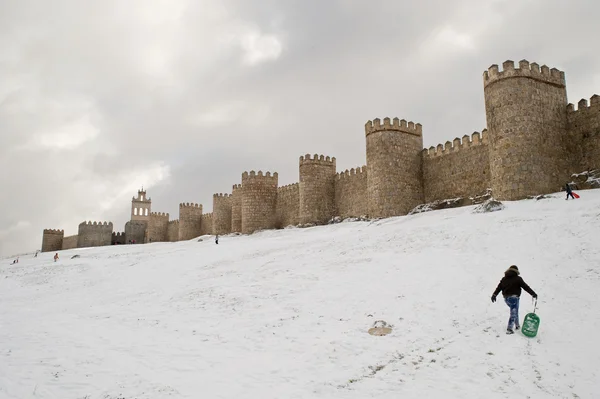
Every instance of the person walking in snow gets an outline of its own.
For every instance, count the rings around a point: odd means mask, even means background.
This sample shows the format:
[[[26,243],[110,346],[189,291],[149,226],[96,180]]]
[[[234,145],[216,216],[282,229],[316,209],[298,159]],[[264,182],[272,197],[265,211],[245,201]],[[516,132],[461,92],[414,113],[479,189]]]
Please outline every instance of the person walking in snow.
[[[218,244],[219,237],[217,234],[215,237],[215,244]]]
[[[566,200],[570,199],[569,198],[570,195],[572,199],[575,199],[572,193],[572,190],[569,183],[566,183],[565,187],[566,191]]]
[[[523,289],[531,295],[535,299],[537,299],[537,294],[525,282],[520,275],[519,269],[516,265],[512,265],[505,271],[505,275],[500,281],[491,298],[492,302],[496,302],[497,295],[502,291],[505,302],[510,310],[510,314],[506,334],[513,334],[513,324],[517,330],[520,329],[519,315],[518,314],[521,289]]]
[[[59,258],[59,256],[57,252],[54,256],[54,262],[56,262]]]

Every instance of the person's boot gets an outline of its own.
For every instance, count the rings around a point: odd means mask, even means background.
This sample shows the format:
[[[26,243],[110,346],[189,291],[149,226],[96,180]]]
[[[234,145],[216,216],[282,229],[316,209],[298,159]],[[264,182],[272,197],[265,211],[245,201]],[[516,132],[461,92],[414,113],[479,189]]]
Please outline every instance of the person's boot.
[[[506,334],[508,335],[513,334],[514,334],[514,332],[511,328],[507,328]]]

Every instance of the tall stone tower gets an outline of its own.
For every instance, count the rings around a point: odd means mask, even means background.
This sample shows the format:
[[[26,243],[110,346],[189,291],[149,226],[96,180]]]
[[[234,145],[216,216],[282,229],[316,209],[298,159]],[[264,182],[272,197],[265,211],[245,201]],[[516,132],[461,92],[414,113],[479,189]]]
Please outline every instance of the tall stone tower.
[[[300,213],[300,224],[312,223],[317,224],[326,224],[335,214],[335,189],[336,159],[317,154],[311,159],[310,153],[299,158],[299,181]]]
[[[202,210],[203,208],[201,204],[193,203],[180,203],[179,208],[179,240],[189,240],[197,237],[201,235]]]
[[[242,193],[242,188],[241,184],[237,184],[232,186],[232,199],[231,228],[232,232],[241,233],[242,229]]]
[[[213,207],[212,230],[213,234],[220,235],[228,234],[232,232],[232,195],[219,193],[213,195]]]
[[[523,60],[519,62],[519,68],[515,69],[514,62],[509,60],[503,63],[503,72],[499,71],[498,65],[492,65],[483,75],[486,115],[488,128],[490,132],[490,170],[493,195],[500,200],[516,200],[525,198],[530,195],[559,191],[569,175],[567,168],[567,98],[565,77],[563,72]]]
[[[278,178],[278,174],[267,172],[264,176],[261,170],[257,173],[252,171],[242,173],[242,234],[250,234],[257,230],[274,229],[276,220],[276,213]]]
[[[131,216],[130,220],[135,221],[149,221],[151,212],[151,199],[146,196],[146,191],[142,189],[138,191],[138,196],[132,198]]]
[[[421,152],[423,148],[422,125],[403,120],[384,118],[383,125],[378,118],[365,124],[366,144],[367,172],[367,206],[369,216],[373,218],[398,216],[406,214],[412,209],[423,202],[422,165]]]

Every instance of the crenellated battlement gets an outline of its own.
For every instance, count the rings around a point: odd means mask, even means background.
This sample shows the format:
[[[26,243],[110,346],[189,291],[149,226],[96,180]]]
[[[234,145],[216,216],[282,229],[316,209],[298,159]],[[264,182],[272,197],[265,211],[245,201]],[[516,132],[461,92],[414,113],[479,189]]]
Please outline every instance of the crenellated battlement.
[[[151,212],[150,216],[155,217],[169,217],[169,213],[159,212]]]
[[[247,234],[267,229],[295,226],[323,225],[341,218],[358,218],[364,216],[374,219],[405,215],[418,205],[446,198],[469,198],[491,189],[498,200],[517,200],[533,195],[555,192],[572,173],[600,166],[600,94],[573,104],[568,102],[564,71],[535,63],[507,60],[500,65],[495,64],[483,71],[485,117],[487,129],[450,140],[424,149],[422,124],[395,117],[375,118],[364,123],[366,164],[336,173],[336,157],[319,154],[306,154],[298,157],[298,182],[279,187],[278,172],[246,170],[232,187],[230,193],[213,193],[212,213],[203,214],[203,205],[198,203],[179,203],[178,219],[169,221],[169,213],[151,212],[151,201],[143,187],[132,200],[130,220],[125,223],[125,233],[113,232],[111,222],[82,222],[77,236],[66,237],[61,229],[43,229],[42,251],[51,251],[73,247],[76,238],[78,247],[109,245],[111,236],[113,243],[141,243],[192,240],[202,235],[238,233]]]
[[[366,166],[367,165],[355,168],[347,169],[344,171],[336,174],[336,178],[339,180],[351,177],[352,176],[360,175],[368,173],[367,172],[367,168]]]
[[[587,99],[581,99],[577,104],[577,110],[574,104],[570,103],[567,106],[567,112],[577,112],[582,111],[584,112],[592,110],[600,110],[600,95],[594,94],[590,99],[589,106]]]
[[[43,234],[51,234],[60,235],[64,235],[64,230],[56,229],[44,229],[43,232]]]
[[[112,230],[113,225],[112,222],[105,222],[107,221],[102,222],[98,222],[94,221],[95,222],[89,221],[85,221],[81,223],[80,222],[79,227],[86,226],[106,227],[110,227]]]
[[[502,65],[503,70],[499,71],[499,66],[496,64],[491,65],[488,70],[483,72],[484,87],[502,79],[519,78],[529,78],[553,85],[564,87],[566,86],[565,76],[564,72],[554,68],[551,69],[545,65],[540,66],[536,63],[530,63],[526,60],[519,61],[519,68],[515,68],[514,60],[507,60]]]
[[[366,137],[373,133],[383,131],[395,131],[409,134],[418,136],[422,136],[422,125],[419,123],[415,123],[411,121],[408,122],[404,119],[393,118],[393,121],[388,117],[384,118],[382,124],[380,119],[376,118],[371,121],[369,120],[365,125],[365,131]]]
[[[487,144],[489,140],[487,129],[483,129],[481,133],[475,132],[469,137],[468,135],[464,135],[461,142],[461,139],[457,137],[452,142],[448,141],[444,144],[440,144],[423,149],[422,152],[423,156],[430,157],[437,157],[457,152],[461,150],[470,148],[484,144]]]
[[[180,210],[182,208],[201,208],[202,206],[201,204],[193,203],[180,203],[179,206]]]
[[[299,189],[299,183],[294,183],[292,184],[285,185],[277,188],[278,192],[279,193],[284,193],[293,191]]]
[[[331,166],[335,167],[336,163],[336,158],[317,154],[311,157],[310,153],[299,157],[299,165],[302,166],[306,164],[314,164],[326,166]]]
[[[272,182],[273,181],[277,182],[278,180],[278,174],[279,173],[275,172],[272,174],[268,170],[264,175],[262,171],[255,172],[254,170],[249,171],[251,172],[247,172],[247,171],[242,173],[242,180],[258,181],[260,180]],[[243,182],[242,185],[243,187]]]

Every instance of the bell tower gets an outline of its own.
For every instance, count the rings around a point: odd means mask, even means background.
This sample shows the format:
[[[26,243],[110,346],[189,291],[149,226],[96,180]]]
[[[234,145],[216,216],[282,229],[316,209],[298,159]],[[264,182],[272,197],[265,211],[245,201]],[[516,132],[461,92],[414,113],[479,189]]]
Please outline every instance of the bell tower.
[[[132,198],[131,219],[133,221],[147,221],[150,219],[151,209],[151,198],[147,197],[146,192],[142,186],[142,190],[138,190],[138,196]]]

